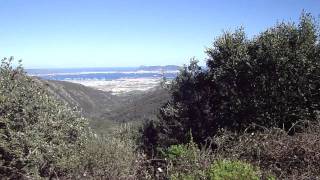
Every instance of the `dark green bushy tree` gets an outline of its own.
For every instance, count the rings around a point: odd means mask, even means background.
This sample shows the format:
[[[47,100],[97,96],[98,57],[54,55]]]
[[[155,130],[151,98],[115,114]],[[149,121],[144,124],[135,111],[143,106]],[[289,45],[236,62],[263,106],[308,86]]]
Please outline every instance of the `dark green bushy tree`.
[[[151,145],[165,147],[171,144],[186,143],[189,139],[190,131],[197,144],[205,143],[206,138],[213,137],[220,128],[224,128],[235,131],[242,131],[254,124],[266,127],[278,127],[288,129],[296,122],[304,120],[316,120],[320,102],[320,59],[319,36],[315,22],[310,14],[303,13],[298,25],[291,23],[281,23],[267,30],[256,37],[248,39],[241,28],[233,33],[227,32],[215,40],[213,47],[206,50],[208,56],[206,69],[201,69],[193,60],[189,66],[183,68],[178,76],[173,82],[171,89],[172,99],[160,111],[159,121],[154,121],[152,126],[146,126],[153,135],[149,136],[145,134],[143,138],[149,140],[153,138]]]
[[[194,139],[197,141],[204,141],[206,137],[213,135],[214,128],[212,131],[207,131],[201,127],[208,125],[208,121],[211,117],[210,107],[208,104],[208,95],[206,92],[207,88],[206,87],[207,82],[206,73],[201,67],[197,65],[197,61],[193,59],[189,66],[184,66],[180,71],[179,75],[172,83],[169,88],[171,92],[171,99],[160,111],[160,120],[156,120],[147,122],[142,130],[142,139],[146,149],[149,151],[158,146],[163,147],[179,143],[188,143],[190,140],[191,131],[196,131],[198,134],[192,134]],[[203,131],[198,131],[199,129],[203,129]]]

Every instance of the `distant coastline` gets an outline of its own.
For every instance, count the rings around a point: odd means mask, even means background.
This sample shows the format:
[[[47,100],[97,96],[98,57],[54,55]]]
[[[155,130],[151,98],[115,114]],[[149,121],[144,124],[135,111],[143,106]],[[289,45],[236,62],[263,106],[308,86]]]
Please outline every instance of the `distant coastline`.
[[[179,71],[180,67],[178,66],[169,65],[167,66],[143,66],[137,67],[105,68],[78,68],[44,69],[26,69],[27,75],[38,77],[47,80],[51,80],[66,81],[74,83],[80,84],[100,90],[110,92],[115,95],[129,92],[134,91],[146,91],[160,85],[161,79],[164,77],[169,80],[175,78]]]
[[[170,79],[175,77],[178,72],[180,68],[179,66],[170,65],[166,66],[146,66],[134,67],[104,68],[63,68],[55,69],[26,69],[27,74],[31,76],[36,76],[44,79],[51,80],[60,80],[64,81],[77,80],[105,80],[105,81],[118,79],[129,78],[160,78],[165,77]]]

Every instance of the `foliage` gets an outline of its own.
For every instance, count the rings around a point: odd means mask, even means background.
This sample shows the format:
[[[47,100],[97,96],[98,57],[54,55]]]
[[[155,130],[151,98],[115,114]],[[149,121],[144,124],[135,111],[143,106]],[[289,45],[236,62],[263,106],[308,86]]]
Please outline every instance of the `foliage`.
[[[180,173],[182,172],[173,174],[170,177],[170,179],[175,180],[191,180],[200,179],[204,179],[206,178],[203,171],[198,171],[200,172],[191,171],[193,172],[185,173]]]
[[[146,179],[150,178],[148,171],[143,165],[145,158],[142,153],[136,152],[135,139],[131,126],[124,126],[117,129],[104,137],[99,136],[92,132],[88,126],[88,121],[67,106],[51,97],[43,86],[39,83],[37,79],[27,76],[20,65],[15,68],[12,67],[13,58],[7,59],[2,60],[0,68],[0,179],[34,179],[49,178],[76,179],[80,178],[103,179],[107,178],[111,179],[120,177],[126,179],[131,178]]]
[[[261,132],[239,134],[228,131],[222,132],[214,138],[217,145],[215,152],[216,155],[223,159],[231,157],[248,162],[252,164],[260,167],[264,177],[267,177],[270,173],[279,179],[315,179],[316,177],[320,177],[320,168],[319,170],[320,162],[320,146],[318,142],[320,138],[320,126],[319,122],[312,122],[303,132],[292,135],[288,135],[287,132],[277,128],[267,129]]]
[[[182,144],[178,144],[180,145],[173,145],[168,148],[166,153],[164,153],[164,156],[168,158],[169,160],[173,160],[187,156],[188,152],[187,146]]]
[[[211,179],[215,180],[224,179],[260,179],[261,175],[260,170],[249,164],[236,160],[220,160],[217,156],[207,149],[199,150],[195,144],[191,142],[186,145],[173,145],[168,148],[165,154],[169,161],[171,165],[172,166],[168,168],[169,172],[170,179]]]
[[[229,179],[232,180],[259,180],[261,176],[260,173],[259,169],[255,168],[251,165],[250,164],[239,161],[222,160],[218,160],[209,167],[206,169],[201,171],[199,170],[193,170],[186,172],[178,172],[174,174],[171,175],[171,179],[176,180],[191,180],[198,179],[219,180]],[[272,179],[272,177],[268,177],[268,179]]]
[[[168,161],[168,168],[169,174],[171,179],[206,179],[206,171],[210,166],[214,159],[212,152],[209,148],[205,148],[199,149],[192,139],[188,144],[171,145],[163,154]]]
[[[196,160],[197,161],[200,154],[200,151],[194,142],[191,141],[191,142],[185,145],[184,144],[174,145],[170,146],[166,151],[163,156],[174,163],[179,164],[179,161],[183,161],[182,162],[190,165],[197,164]]]
[[[259,170],[255,169],[252,165],[239,161],[221,160],[216,162],[212,165],[208,171],[208,173],[209,179],[216,180],[222,180],[226,179],[233,180],[259,180],[260,178],[259,173],[260,175]]]
[[[173,144],[188,143],[189,131],[191,131],[195,141],[198,145],[207,143],[209,139],[218,133],[219,129],[224,128],[236,132],[242,132],[250,127],[250,131],[260,130],[260,127],[278,127],[287,130],[292,134],[301,130],[298,126],[291,127],[298,122],[306,120],[315,121],[317,114],[320,110],[320,79],[320,56],[319,33],[316,27],[316,23],[310,14],[303,13],[299,24],[289,23],[280,23],[251,39],[247,38],[243,29],[236,30],[234,33],[226,32],[215,40],[213,47],[206,50],[208,56],[206,69],[199,67],[196,61],[192,60],[189,66],[185,66],[173,82],[170,90],[172,98],[160,111],[159,121],[151,121],[146,126],[142,142],[149,143],[144,146],[154,147],[150,151],[154,151],[160,147],[168,147]]]
[[[136,147],[135,142],[133,136],[133,131],[130,125],[124,125],[111,132],[103,137],[99,136],[95,134],[90,134],[81,154],[78,155],[83,158],[80,159],[80,166],[74,169],[75,170],[72,174],[74,178],[113,179],[122,178],[126,179],[131,178],[135,178],[139,176],[139,179],[146,179],[151,176],[147,173],[147,169],[144,169],[143,164],[145,160],[141,153],[136,152]]]
[[[2,61],[0,68],[0,147],[0,171],[1,176],[13,178],[48,177],[58,176],[65,173],[69,167],[65,167],[65,163],[76,159],[75,150],[81,148],[83,144],[83,135],[86,130],[86,121],[78,116],[69,108],[61,104],[50,97],[47,94],[32,78],[26,76],[21,66],[14,68],[10,65],[14,58],[4,59]]]

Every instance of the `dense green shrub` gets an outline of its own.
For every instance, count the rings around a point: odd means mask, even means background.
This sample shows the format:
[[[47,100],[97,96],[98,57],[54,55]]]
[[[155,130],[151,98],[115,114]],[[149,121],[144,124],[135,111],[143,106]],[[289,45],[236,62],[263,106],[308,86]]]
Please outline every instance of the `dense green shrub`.
[[[212,165],[208,171],[208,175],[209,179],[214,180],[223,180],[227,179],[232,180],[259,180],[260,178],[260,172],[251,165],[240,161],[221,160],[216,162]]]
[[[233,161],[229,160],[221,160],[218,156],[220,154],[214,154],[210,151],[203,149],[202,150],[198,149],[197,145],[191,142],[186,145],[173,145],[169,147],[166,151],[165,156],[169,160],[168,167],[168,172],[171,179],[181,180],[188,179],[208,179],[212,180],[233,179],[253,179],[259,179],[263,176],[260,172],[259,168],[256,168],[250,164],[246,163],[236,160]]]
[[[172,145],[163,152],[164,157],[168,162],[167,168],[169,175],[172,179],[205,179],[207,170],[210,166],[214,159],[211,149],[205,148],[199,149],[197,145],[192,140],[187,144]]]
[[[193,180],[197,179],[218,180],[226,180],[224,179],[233,180],[258,180],[261,178],[261,174],[259,169],[247,163],[235,160],[236,161],[224,160],[218,160],[205,169],[200,170],[198,169],[192,169],[188,171],[183,171],[177,172],[171,175],[171,179],[176,180]],[[267,178],[271,179],[273,178],[269,177]]]
[[[213,47],[206,50],[208,56],[206,69],[200,68],[194,59],[190,65],[183,68],[178,76],[172,83],[171,90],[172,99],[161,109],[159,121],[152,121],[145,126],[143,141],[148,147],[167,147],[173,144],[187,143],[189,138],[189,131],[191,130],[195,143],[203,144],[217,133],[219,129],[224,128],[232,131],[241,132],[250,127],[250,130],[257,130],[256,127],[280,127],[293,133],[300,130],[297,126],[291,128],[294,123],[301,121],[315,121],[320,108],[320,56],[319,33],[314,20],[311,15],[303,13],[299,24],[289,23],[280,23],[273,27],[268,29],[252,39],[248,39],[242,29],[237,30],[233,33],[227,32],[215,40]]]
[[[174,145],[170,146],[164,154],[165,158],[166,157],[170,160],[174,160],[187,156],[188,152],[188,148],[187,145],[181,144],[177,145]]]
[[[195,143],[191,141],[187,144],[172,145],[163,152],[163,156],[174,164],[184,164],[188,166],[198,165],[198,160],[199,160],[201,156],[200,151]]]
[[[80,117],[69,108],[63,105],[52,98],[31,78],[26,76],[21,66],[13,68],[11,64],[13,58],[2,60],[0,68],[0,163],[0,176],[14,178],[49,177],[62,175],[72,168],[68,162],[79,158],[76,154],[76,150],[82,148],[87,121]]]

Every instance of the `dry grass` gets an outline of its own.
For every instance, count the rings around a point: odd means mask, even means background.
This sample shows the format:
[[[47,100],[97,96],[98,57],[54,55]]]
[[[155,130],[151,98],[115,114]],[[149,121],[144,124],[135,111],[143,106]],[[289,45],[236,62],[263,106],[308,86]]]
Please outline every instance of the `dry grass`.
[[[219,156],[223,158],[234,158],[249,162],[259,167],[267,174],[271,173],[280,179],[314,179],[320,177],[320,123],[309,124],[309,126],[304,131],[293,135],[288,135],[288,133],[280,129],[272,129],[257,133],[245,133],[240,135],[228,132],[224,132],[223,135],[217,136],[215,140],[218,147],[216,150],[216,156]]]

